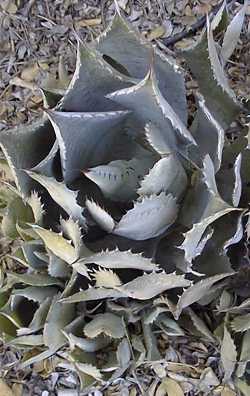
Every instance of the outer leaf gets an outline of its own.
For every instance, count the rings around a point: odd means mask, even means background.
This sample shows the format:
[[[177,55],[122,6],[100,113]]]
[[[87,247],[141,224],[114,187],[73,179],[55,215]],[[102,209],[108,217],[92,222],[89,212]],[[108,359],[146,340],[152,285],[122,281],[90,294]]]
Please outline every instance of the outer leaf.
[[[26,360],[21,362],[20,366],[19,366],[21,370],[22,370],[27,367],[35,363],[37,363],[47,359],[56,353],[56,350],[52,349],[46,349],[46,350],[42,352],[37,354],[37,355],[31,357]]]
[[[86,258],[78,260],[78,263],[73,265],[75,269],[82,264],[95,263],[95,264],[104,268],[117,269],[125,268],[130,269],[138,269],[144,271],[153,271],[158,269],[157,265],[151,262],[151,259],[146,258],[141,255],[143,254],[133,253],[130,251],[120,251],[117,249],[109,251],[108,250],[101,252],[95,254]]]
[[[96,43],[96,47],[111,64],[118,65],[122,67],[122,72],[135,78],[142,79],[146,74],[150,66],[152,55],[152,46],[143,39],[133,28],[118,12],[104,33],[99,36]],[[165,98],[175,110],[185,124],[187,119],[187,114],[185,93],[184,80],[180,69],[173,59],[164,55],[156,49],[154,49],[154,64],[156,76],[159,83],[159,87]],[[126,41],[126,48],[119,44]]]
[[[68,239],[69,238],[73,243],[75,248],[79,255],[82,245],[81,237],[82,239],[81,230],[81,229],[78,222],[75,222],[72,218],[66,219],[68,220],[61,219],[60,222],[63,233],[65,233]]]
[[[124,128],[128,113],[127,111],[100,112],[87,113],[50,111],[49,116],[54,128],[60,148],[60,153],[64,178],[66,183],[70,183],[81,174],[81,170],[87,169],[107,162],[118,158],[122,159],[128,155],[128,152],[133,152],[132,140],[125,133]]]
[[[35,180],[41,184],[47,190],[54,201],[63,208],[68,215],[72,217],[73,220],[79,221],[81,225],[85,226],[86,221],[82,214],[83,209],[77,202],[77,198],[78,192],[68,189],[63,182],[59,182],[52,178],[34,173],[35,172],[28,171],[27,173]]]
[[[62,285],[61,281],[55,278],[53,278],[45,274],[31,273],[26,273],[22,274],[11,272],[7,274],[9,281],[14,283],[12,284],[19,283],[23,283],[27,285],[34,286],[43,286],[41,287],[48,286],[56,285],[60,286]]]
[[[111,102],[104,97],[108,93],[132,85],[134,80],[122,74],[110,66],[96,50],[87,46],[86,44],[78,42],[77,60],[75,72],[67,91],[60,104],[64,111],[84,112],[91,111],[107,111],[115,109]]]
[[[242,377],[244,374],[246,370],[247,365],[250,360],[250,330],[246,331],[242,338],[241,347],[240,357],[238,363],[237,371],[236,373],[238,377]]]
[[[25,203],[20,197],[17,197],[9,202],[3,217],[1,225],[1,229],[3,234],[8,237],[12,239],[18,238],[18,232],[16,226],[17,223],[22,223],[26,222],[33,221],[33,214],[30,206]]]
[[[28,264],[28,266],[35,270],[39,271],[43,270],[47,268],[47,263],[39,257],[39,254],[44,254],[45,250],[43,245],[41,241],[35,240],[37,241],[32,240],[34,241],[29,241],[22,244],[21,248],[25,259]]]
[[[232,122],[240,111],[240,107],[230,89],[228,91],[228,84],[224,85],[225,77],[220,78],[217,74],[217,70],[214,64],[218,65],[218,56],[214,44],[212,34],[212,30],[209,28],[208,34],[210,51],[210,55],[208,58],[208,44],[206,34],[204,31],[201,36],[201,37],[194,46],[193,46],[182,52],[183,57],[185,57],[192,72],[198,83],[200,89],[205,99],[206,105],[217,121],[225,128],[229,127]],[[219,68],[219,74],[224,75],[220,65]]]
[[[125,334],[125,326],[123,322],[122,318],[111,313],[106,313],[102,314],[97,314],[92,321],[85,325],[84,330],[85,335],[90,338],[93,338],[101,334],[104,334],[110,337],[115,338],[122,338]]]
[[[144,197],[141,202],[137,201],[132,209],[125,214],[113,231],[114,234],[136,240],[143,240],[156,237],[165,231],[173,224],[176,219],[178,210],[178,206],[176,203],[176,199],[170,194],[166,195],[163,191],[160,195],[152,195],[148,197]]]
[[[24,335],[26,336],[21,336],[14,339],[9,342],[10,345],[21,348],[24,346],[33,346],[31,347],[39,346],[43,346],[43,339],[42,335]]]
[[[224,274],[221,274],[212,276],[202,280],[189,287],[189,288],[185,290],[179,299],[176,308],[174,315],[176,319],[178,319],[183,309],[193,304],[193,303],[198,301],[206,295],[214,284],[215,283],[229,276],[233,275],[233,273],[228,273]]]
[[[40,304],[46,299],[53,296],[53,295],[57,293],[58,289],[54,287],[46,286],[48,287],[41,287],[32,286],[22,289],[17,289],[12,291],[12,295],[16,295],[24,297],[32,301],[37,302]]]
[[[223,129],[216,120],[205,104],[204,98],[199,99],[199,107],[195,116],[191,129],[193,135],[198,145],[200,154],[203,158],[208,153],[213,162],[215,171],[215,174],[221,166],[222,152],[224,144],[224,134],[225,134]]]
[[[226,62],[231,56],[236,46],[240,36],[241,31],[243,26],[245,14],[247,9],[248,1],[245,1],[243,6],[239,11],[234,17],[230,23],[228,27],[224,36],[222,45],[221,54],[223,61]]]
[[[243,314],[245,315],[237,316],[235,317],[231,323],[231,328],[232,326],[233,331],[238,332],[244,332],[248,330],[250,330],[250,314]]]
[[[42,221],[43,217],[45,213],[43,204],[41,202],[41,198],[36,191],[33,191],[27,201],[29,205],[32,209],[34,217],[35,222],[39,225]]]
[[[33,318],[28,328],[21,327],[17,332],[18,335],[26,335],[34,333],[43,328],[49,309],[51,305],[52,299],[53,298],[48,297],[42,302],[34,314]]]
[[[86,352],[96,352],[104,348],[110,344],[110,339],[104,336],[99,336],[94,339],[90,339],[76,336],[75,335],[71,333],[67,334],[64,332],[64,333],[68,340],[70,345],[70,349],[73,350],[77,347]]]
[[[69,240],[65,239],[62,235],[35,225],[31,226],[44,242],[46,247],[50,250],[57,256],[63,260],[70,264],[77,260],[78,256],[78,252],[76,250],[71,244]]]
[[[225,325],[224,327],[224,334],[221,347],[221,359],[222,365],[224,369],[224,382],[228,381],[231,377],[236,365],[237,361],[237,352],[233,339],[230,334]]]
[[[96,380],[101,380],[102,376],[102,375],[99,369],[98,369],[94,366],[90,364],[84,363],[75,363],[76,368],[81,372],[91,377]]]
[[[73,305],[67,305],[63,304],[58,301],[60,295],[54,296],[54,298],[47,316],[43,334],[44,340],[44,344],[51,349],[56,350],[60,348],[65,342],[65,338],[61,331],[64,327],[72,321],[75,315],[75,310]]]
[[[206,191],[201,185],[194,189],[194,200],[191,204],[191,213],[194,212],[193,224],[192,229],[185,233],[185,239],[181,246],[178,246],[185,251],[185,259],[191,263],[193,258],[197,256],[197,250],[202,237],[208,226],[221,217],[237,209],[231,206],[224,201],[223,201],[218,192],[214,172],[213,164],[209,156],[207,155],[204,160],[203,165],[203,181],[206,185]],[[196,205],[198,198],[199,199],[198,208]],[[184,206],[185,210],[189,207],[188,206]],[[188,199],[187,204],[190,202]]]
[[[158,326],[162,329],[163,332],[169,336],[177,337],[180,336],[185,336],[185,333],[179,325],[178,322],[164,315],[162,315],[157,322]]]
[[[54,142],[54,134],[52,126],[46,119],[43,118],[27,126],[20,128],[20,126],[10,130],[1,132],[0,141],[0,145],[11,169],[18,189],[24,196],[28,197],[36,185],[23,170],[26,169],[30,169],[42,160],[47,154]]]
[[[233,192],[232,197],[233,206],[238,207],[240,201],[242,189],[242,184],[240,172],[241,168],[242,157],[241,152],[237,157],[234,165],[234,169],[235,179]]]
[[[57,256],[50,252],[49,257],[48,272],[51,276],[59,278],[69,278],[71,273],[71,269],[67,263]]]
[[[215,342],[215,339],[213,335],[203,320],[190,308],[188,309],[188,313],[195,327],[202,335],[213,343]]]
[[[152,69],[151,69],[143,80],[136,85],[107,95],[107,97],[122,105],[127,108],[132,110],[138,119],[143,125],[146,123],[151,122],[159,128],[170,149],[180,151],[180,147],[177,142],[177,138],[187,143],[196,145],[196,143],[192,136],[187,129],[185,125],[162,95],[159,89],[155,75]]]
[[[173,288],[179,288],[189,286],[191,282],[189,280],[185,279],[183,275],[169,274],[164,273],[156,273],[146,274],[141,276],[122,286],[115,288],[125,294],[129,297],[136,299],[142,300],[146,300],[155,297],[155,296]]]
[[[126,294],[122,293],[122,291],[104,288],[96,288],[92,287],[88,289],[74,294],[72,296],[61,299],[61,302],[66,303],[73,303],[87,301],[92,301],[104,299],[109,298],[118,298],[127,297]]]
[[[56,177],[59,172],[58,171],[58,167],[57,162],[61,163],[60,162],[59,155],[59,146],[57,140],[56,140],[53,145],[50,151],[45,158],[44,158],[35,166],[31,169],[36,173],[41,174],[48,177]]]

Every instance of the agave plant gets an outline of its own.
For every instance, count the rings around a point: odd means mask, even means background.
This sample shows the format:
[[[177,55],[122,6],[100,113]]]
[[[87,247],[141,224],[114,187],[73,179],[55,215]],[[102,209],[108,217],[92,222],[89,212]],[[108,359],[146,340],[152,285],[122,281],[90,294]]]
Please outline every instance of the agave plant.
[[[224,67],[238,40],[246,9],[246,3],[227,28],[222,47],[213,40],[214,32],[221,29],[220,22],[225,9],[224,5],[196,43],[182,53],[201,90],[197,93],[197,111],[188,130],[188,113],[183,71],[178,64],[140,37],[118,11],[107,29],[90,45],[78,41],[76,70],[67,89],[50,91],[42,89],[45,111],[41,119],[29,125],[1,132],[0,141],[4,156],[1,160],[5,181],[1,188],[2,230],[4,235],[15,241],[10,254],[4,261],[1,279],[0,328],[4,341],[24,351],[22,368],[59,353],[61,366],[76,370],[84,386],[106,380],[95,353],[111,344],[110,361],[117,357],[112,380],[128,369],[131,358],[131,347],[126,338],[129,327],[141,322],[146,348],[145,359],[160,359],[152,327],[166,322],[175,336],[185,334],[177,322],[180,315],[192,312],[193,321],[197,324],[196,314],[187,307],[196,302],[207,304],[233,288],[232,279],[238,279],[232,255],[242,242],[249,195],[248,171],[249,155],[246,138],[242,135],[234,143],[230,143],[225,132],[235,118],[245,108],[230,88],[224,71]],[[231,377],[234,367],[229,370],[224,366],[226,379]],[[230,333],[225,325],[224,337],[232,341]],[[215,340],[211,330],[207,330],[206,337]],[[250,329],[249,320],[243,330]],[[119,343],[117,355],[113,350]],[[162,299],[153,301],[160,294]]]

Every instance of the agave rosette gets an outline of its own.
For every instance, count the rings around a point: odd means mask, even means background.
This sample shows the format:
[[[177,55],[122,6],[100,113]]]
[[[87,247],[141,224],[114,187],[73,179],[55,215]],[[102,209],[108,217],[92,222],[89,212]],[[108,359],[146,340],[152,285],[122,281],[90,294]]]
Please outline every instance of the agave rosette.
[[[3,216],[2,231],[12,239],[21,238],[22,242],[13,250],[11,258],[17,263],[18,269],[8,268],[4,271],[1,291],[0,328],[8,342],[25,350],[39,348],[41,352],[21,363],[25,366],[48,357],[68,346],[64,354],[85,385],[102,378],[102,373],[96,367],[95,352],[124,337],[126,323],[139,320],[147,301],[174,288],[179,293],[170,292],[174,302],[169,309],[177,320],[183,310],[209,293],[211,288],[220,291],[221,281],[230,277],[234,273],[227,250],[242,239],[244,209],[238,206],[247,202],[249,198],[247,174],[248,154],[242,151],[246,144],[243,136],[234,151],[226,139],[225,131],[242,107],[229,87],[212,33],[221,20],[209,23],[198,44],[182,53],[199,84],[202,95],[197,96],[197,110],[191,128],[187,128],[187,106],[183,72],[175,62],[142,39],[118,12],[109,27],[91,44],[78,43],[76,70],[67,90],[63,92],[43,91],[46,110],[42,118],[31,125],[2,132],[0,138],[1,147],[12,173],[14,182],[1,189],[1,200],[8,203]],[[156,320],[160,311],[173,321],[163,308],[144,324],[147,328],[145,337],[154,339],[149,325]],[[124,306],[127,300],[133,301],[129,315]],[[149,359],[160,358],[155,349],[148,354]],[[119,345],[120,351],[127,347],[125,339]],[[176,336],[183,334],[180,328],[175,327]],[[229,51],[224,50],[224,63]],[[233,183],[224,183],[229,176]],[[198,280],[202,273],[206,279]],[[195,283],[190,282],[190,272]],[[113,299],[120,302],[112,305]]]

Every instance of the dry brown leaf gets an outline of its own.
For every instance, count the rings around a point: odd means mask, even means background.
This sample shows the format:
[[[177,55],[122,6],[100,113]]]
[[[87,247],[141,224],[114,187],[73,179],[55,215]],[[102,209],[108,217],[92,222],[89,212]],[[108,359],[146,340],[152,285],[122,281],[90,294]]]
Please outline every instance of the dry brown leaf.
[[[11,79],[10,82],[11,85],[15,85],[20,87],[25,88],[32,90],[38,89],[37,88],[36,84],[35,84],[31,82],[26,81],[21,78],[17,77],[15,77]]]
[[[15,396],[22,396],[23,394],[23,384],[19,383],[14,383],[12,387],[12,391]]]
[[[93,18],[91,19],[85,19],[78,21],[75,23],[77,29],[78,28],[85,27],[89,27],[96,26],[101,24],[101,18]]]
[[[167,378],[163,380],[157,390],[155,396],[167,396],[165,395],[172,396],[184,396],[183,390],[182,389],[178,383],[174,380],[169,378]]]
[[[1,379],[0,380],[0,395],[3,396],[15,396],[15,395],[10,387]]]
[[[227,387],[225,388],[224,386],[223,390],[222,390],[220,395],[223,396],[236,396],[236,393],[231,389]]]
[[[21,79],[27,81],[27,82],[31,82],[35,80],[38,75],[39,71],[39,67],[37,63],[34,64],[22,70],[21,75]]]
[[[147,35],[147,39],[151,41],[155,39],[157,39],[165,35],[165,28],[163,26],[159,26],[154,29]]]
[[[14,1],[8,0],[6,0],[1,2],[1,6],[4,11],[9,13],[12,14],[16,14],[16,13],[18,9],[18,8]]]

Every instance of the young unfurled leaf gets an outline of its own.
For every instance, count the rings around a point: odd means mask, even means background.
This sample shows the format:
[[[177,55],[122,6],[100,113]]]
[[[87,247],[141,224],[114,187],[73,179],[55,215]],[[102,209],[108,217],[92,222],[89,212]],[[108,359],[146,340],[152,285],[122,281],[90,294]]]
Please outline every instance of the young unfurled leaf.
[[[66,220],[61,218],[60,222],[62,231],[66,236],[68,238],[72,241],[75,248],[78,253],[79,254],[80,254],[82,245],[83,245],[81,240],[82,238],[81,232],[81,228],[78,221],[77,222],[70,218]]]
[[[231,377],[234,371],[237,361],[237,352],[235,344],[233,339],[225,324],[224,329],[224,333],[222,342],[221,347],[221,361],[224,371],[224,381],[227,382]]]
[[[122,283],[120,279],[117,274],[115,274],[112,270],[102,269],[98,269],[100,270],[96,270],[93,274],[93,277],[95,281],[95,285],[96,287],[115,288],[116,286],[120,286]]]
[[[223,40],[221,51],[221,56],[224,62],[228,62],[227,61],[231,56],[236,46],[240,36],[240,34],[242,30],[244,19],[246,13],[248,2],[249,1],[245,0],[243,6],[239,11],[233,18],[226,30]]]
[[[143,195],[159,194],[163,191],[168,194],[172,194],[175,198],[180,198],[185,190],[187,185],[187,176],[184,169],[181,164],[177,157],[173,154],[170,154],[165,157],[161,159],[153,166],[148,174],[144,178],[141,182],[141,186],[138,190],[138,194]]]
[[[93,338],[101,334],[104,334],[112,338],[122,338],[125,334],[125,326],[123,322],[122,318],[111,313],[105,313],[103,314],[97,314],[86,326],[85,324],[84,331],[85,335],[90,338]]]
[[[86,206],[92,217],[97,224],[103,229],[108,232],[112,232],[115,226],[115,223],[113,219],[110,214],[103,209],[97,204],[94,201],[86,200]]]
[[[114,201],[128,201],[136,198],[136,191],[139,186],[139,183],[142,177],[148,172],[154,161],[153,157],[148,156],[143,158],[135,158],[128,161],[122,160],[112,161],[107,165],[103,165],[92,168],[84,172],[85,176],[97,184],[105,196]]]

